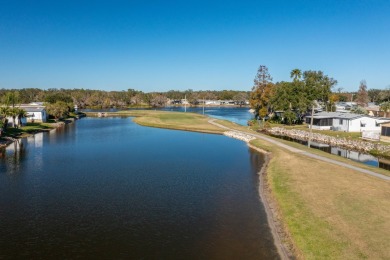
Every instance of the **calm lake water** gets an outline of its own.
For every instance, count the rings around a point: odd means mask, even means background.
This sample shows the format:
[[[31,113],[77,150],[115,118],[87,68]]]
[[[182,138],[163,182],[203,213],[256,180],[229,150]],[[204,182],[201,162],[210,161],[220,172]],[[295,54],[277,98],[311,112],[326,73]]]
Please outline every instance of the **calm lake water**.
[[[254,114],[249,112],[250,108],[246,107],[225,107],[221,106],[211,107],[205,107],[203,111],[203,107],[195,107],[173,106],[167,106],[169,107],[155,108],[158,110],[170,111],[183,112],[187,111],[188,112],[203,114],[213,117],[219,119],[228,120],[235,123],[242,125],[247,125],[248,120],[252,120],[254,118]],[[116,109],[84,109],[81,111],[88,112],[116,112],[120,110]],[[153,109],[145,109],[148,110],[155,110]],[[133,108],[128,110],[134,110]]]
[[[249,149],[243,142],[223,136],[142,127],[133,123],[130,118],[85,118],[54,132],[41,134],[25,139],[1,152],[0,159],[0,259],[61,259],[65,258],[132,259],[273,259],[278,258],[258,193],[258,171],[263,161],[263,156]]]
[[[185,108],[185,107],[180,106],[178,107],[165,107],[161,110],[171,111],[184,112],[184,111],[202,114],[203,114],[219,119],[228,120],[236,123],[242,125],[247,125],[248,120],[254,119],[254,114],[249,112],[250,108],[246,107],[205,107],[203,110],[203,107],[189,107]]]

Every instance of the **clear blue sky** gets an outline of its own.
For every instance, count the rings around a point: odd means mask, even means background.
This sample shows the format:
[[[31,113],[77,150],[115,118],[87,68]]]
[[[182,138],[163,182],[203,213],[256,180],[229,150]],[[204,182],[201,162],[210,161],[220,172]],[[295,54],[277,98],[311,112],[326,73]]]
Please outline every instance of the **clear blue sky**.
[[[259,64],[267,66],[275,82],[289,79],[290,71],[295,68],[303,70],[320,70],[339,81],[336,88],[341,87],[348,91],[357,91],[360,80],[365,79],[369,88],[384,88],[390,85],[390,0],[344,0],[242,1],[185,1],[149,1],[145,0],[129,1],[78,1],[0,0],[0,88],[84,88],[108,90],[125,90],[132,88],[147,92],[190,89],[199,90],[221,90],[225,89],[250,90]]]

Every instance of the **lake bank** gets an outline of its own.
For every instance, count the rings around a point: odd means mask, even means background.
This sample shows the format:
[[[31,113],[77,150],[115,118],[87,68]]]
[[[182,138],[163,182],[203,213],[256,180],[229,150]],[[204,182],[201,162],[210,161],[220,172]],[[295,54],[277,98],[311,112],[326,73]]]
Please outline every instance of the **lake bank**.
[[[67,120],[51,123],[29,123],[26,125],[19,128],[9,128],[7,133],[3,136],[0,139],[0,148],[4,148],[19,139],[34,135],[34,134],[48,132],[52,131],[65,125],[66,124],[73,123],[73,122],[78,119],[72,118],[65,119]]]

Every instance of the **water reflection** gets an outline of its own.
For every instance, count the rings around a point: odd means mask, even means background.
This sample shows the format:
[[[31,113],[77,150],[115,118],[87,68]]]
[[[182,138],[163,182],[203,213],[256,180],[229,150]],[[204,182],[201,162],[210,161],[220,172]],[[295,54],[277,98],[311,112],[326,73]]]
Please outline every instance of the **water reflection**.
[[[369,154],[353,151],[341,148],[315,142],[311,142],[311,148],[319,149],[325,152],[343,157],[360,163],[385,169],[390,171],[390,164],[389,160],[379,159],[376,157]],[[275,137],[286,140],[295,142],[307,146],[307,141],[304,141],[284,136],[284,137],[273,135]]]
[[[0,156],[0,162],[1,160],[0,168],[0,172],[5,172],[9,175],[19,174],[19,169],[21,166],[21,162],[25,159],[27,155],[27,151],[26,147],[27,143],[25,139],[20,139],[22,140],[17,140],[11,144],[6,148],[1,149]]]

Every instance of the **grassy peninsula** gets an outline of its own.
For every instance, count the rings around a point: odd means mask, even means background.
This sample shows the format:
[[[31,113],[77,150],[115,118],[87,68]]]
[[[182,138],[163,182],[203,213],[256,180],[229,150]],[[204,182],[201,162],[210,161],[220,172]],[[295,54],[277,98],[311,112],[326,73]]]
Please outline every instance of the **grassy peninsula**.
[[[136,117],[132,120],[140,125],[152,127],[172,129],[180,130],[201,132],[205,133],[222,134],[224,130],[213,125],[208,122],[209,118],[205,116],[199,114],[193,113],[171,112],[167,111],[147,110],[127,110],[129,111],[124,111],[105,113],[106,116],[127,116]],[[87,112],[87,116],[97,116],[96,111],[95,113]]]
[[[372,177],[344,167],[309,158],[299,153],[291,153],[264,140],[256,139],[251,144],[270,153],[270,159],[267,171],[266,180],[271,198],[275,203],[277,215],[286,233],[285,239],[290,241],[297,259],[390,259],[390,243],[388,239],[390,232],[390,182]],[[111,113],[107,116],[133,116],[135,122],[147,126],[212,133],[223,133],[222,129],[208,123],[209,118],[198,114],[157,111],[144,111],[139,110]],[[306,148],[286,141],[281,142],[336,160],[350,163],[379,173],[389,175],[387,171],[359,164],[346,159],[316,150]],[[230,122],[218,120],[220,124],[245,132],[254,132],[246,127],[240,126]]]

